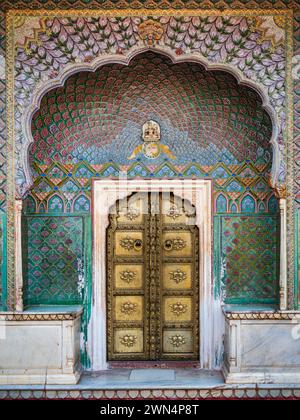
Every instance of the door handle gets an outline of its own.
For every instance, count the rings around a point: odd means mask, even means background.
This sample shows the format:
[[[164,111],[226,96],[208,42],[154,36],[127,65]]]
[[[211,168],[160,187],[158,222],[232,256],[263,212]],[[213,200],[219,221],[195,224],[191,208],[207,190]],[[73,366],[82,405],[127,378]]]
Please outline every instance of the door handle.
[[[142,249],[143,243],[141,239],[136,239],[134,242],[134,248],[136,251],[140,251]]]
[[[166,239],[163,246],[166,251],[170,251],[174,250],[177,251],[183,249],[186,245],[186,241],[179,237],[177,237],[173,239]]]
[[[167,239],[166,241],[165,239],[164,245],[164,249],[167,251],[171,251],[173,248],[173,241],[169,239]]]

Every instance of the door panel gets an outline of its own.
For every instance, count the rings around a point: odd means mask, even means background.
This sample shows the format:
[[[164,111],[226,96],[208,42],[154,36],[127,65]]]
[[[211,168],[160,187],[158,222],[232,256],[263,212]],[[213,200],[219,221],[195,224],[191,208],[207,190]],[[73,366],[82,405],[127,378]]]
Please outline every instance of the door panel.
[[[163,288],[166,289],[178,290],[183,289],[191,289],[192,285],[192,265],[194,264],[188,263],[189,264],[183,263],[165,263],[163,266]]]
[[[132,356],[137,357],[144,352],[144,333],[142,328],[121,328],[123,329],[116,328],[114,335],[114,352],[117,354],[124,354],[124,358],[126,357],[126,353],[130,355],[130,359]]]
[[[162,223],[169,225],[177,225],[181,224],[190,225],[195,225],[195,209],[189,202],[178,197],[164,193],[162,196]]]
[[[199,275],[198,234],[198,229],[195,225],[195,212],[192,206],[176,197],[163,200],[162,209],[172,208],[172,203],[176,203],[176,208],[171,215],[165,215],[161,218],[162,246],[161,271],[163,276],[161,293],[162,313],[160,328],[162,339],[162,346],[160,358],[164,360],[197,360],[199,356],[199,313],[198,306],[199,294],[198,279]]]
[[[174,323],[192,322],[192,297],[184,297],[178,296],[180,297],[164,297],[163,302],[163,318],[165,322]]]
[[[154,194],[135,194],[118,202],[110,215],[110,225],[107,231],[108,323],[107,331],[109,360],[197,360],[199,356],[199,310],[198,306],[199,294],[198,279],[199,275],[198,230],[195,224],[195,211],[193,206],[177,197],[156,193]]]
[[[142,289],[143,285],[143,264],[132,264],[115,264],[115,271],[114,275],[115,283],[115,289]]]
[[[125,231],[117,231],[115,235],[115,256],[125,256],[132,257],[143,256],[143,232],[137,231],[129,231],[123,230]]]
[[[144,215],[147,214],[147,210],[148,206],[147,202],[147,198],[145,194],[137,193],[125,199],[120,201],[119,204],[116,217],[119,224],[128,224],[129,221],[131,225],[139,225],[143,224],[144,220]]]
[[[180,360],[184,358],[189,358],[189,355],[193,353],[193,331],[190,329],[170,329],[172,330],[166,329],[163,334],[163,350],[164,354],[169,354],[169,360]]]
[[[163,249],[163,257],[192,257],[192,234],[188,231],[181,231],[173,230],[171,231],[164,231],[162,235]]]
[[[142,322],[143,316],[143,312],[144,300],[142,296],[135,296],[133,295],[129,296],[115,296],[115,320],[118,321]]]
[[[120,200],[112,210],[110,217],[110,225],[107,231],[107,309],[108,319],[107,326],[108,356],[109,360],[146,360],[149,356],[149,321],[144,317],[149,310],[149,296],[147,284],[148,271],[147,266],[147,246],[145,240],[145,234],[147,223],[147,218],[143,209],[144,204],[143,197],[137,195],[128,199]]]

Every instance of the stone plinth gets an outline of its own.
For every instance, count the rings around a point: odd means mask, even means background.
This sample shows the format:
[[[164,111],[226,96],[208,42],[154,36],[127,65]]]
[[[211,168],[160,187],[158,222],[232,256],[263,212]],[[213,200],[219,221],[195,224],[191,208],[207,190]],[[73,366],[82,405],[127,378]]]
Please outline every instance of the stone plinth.
[[[284,384],[287,383],[300,384],[300,316],[299,312],[268,312],[260,313],[250,312],[248,313],[226,313],[225,356],[223,371],[226,383],[247,383]]]
[[[76,384],[80,377],[80,329],[82,308],[71,310],[67,309],[61,312],[27,311],[19,313],[0,313],[0,384]]]

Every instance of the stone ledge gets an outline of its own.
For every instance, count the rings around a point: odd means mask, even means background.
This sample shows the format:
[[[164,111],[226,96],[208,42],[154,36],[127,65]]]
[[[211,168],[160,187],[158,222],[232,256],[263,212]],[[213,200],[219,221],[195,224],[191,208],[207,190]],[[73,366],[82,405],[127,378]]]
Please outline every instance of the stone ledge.
[[[230,372],[225,365],[222,370],[223,374],[226,379],[226,384],[233,384],[231,385],[242,384],[295,384],[293,385],[299,384],[300,389],[300,370],[295,368],[296,369],[286,369],[285,371],[278,369],[279,370],[274,369],[272,370],[264,369],[263,371],[257,370],[250,371]]]
[[[74,373],[50,374],[46,375],[40,374],[14,374],[4,375],[0,374],[0,385],[4,385],[9,384],[13,386],[14,384],[19,385],[36,385],[41,384],[47,380],[47,384],[51,384],[72,385],[78,383],[81,375],[81,367],[76,367]]]
[[[65,321],[74,320],[82,314],[83,310],[82,306],[72,306],[69,308],[65,307],[58,307],[45,306],[43,307],[35,307],[29,308],[22,312],[0,312],[0,321],[61,321]]]
[[[251,312],[245,311],[235,311],[233,310],[229,311],[223,310],[226,319],[231,320],[279,320],[277,321],[286,320],[300,320],[300,311],[255,311]]]

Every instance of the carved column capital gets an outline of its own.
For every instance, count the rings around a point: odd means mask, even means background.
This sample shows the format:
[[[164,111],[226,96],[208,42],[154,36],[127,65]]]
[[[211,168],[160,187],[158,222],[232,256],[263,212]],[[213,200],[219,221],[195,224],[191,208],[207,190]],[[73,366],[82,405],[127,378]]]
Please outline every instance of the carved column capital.
[[[287,193],[286,186],[284,185],[280,185],[282,186],[277,186],[274,188],[274,192],[277,199],[278,198],[280,200],[282,199],[286,199],[287,197]]]
[[[273,189],[275,196],[278,199],[286,199],[287,197],[287,192],[286,185],[284,184],[275,184],[273,183],[271,178],[269,178],[268,181],[268,183],[271,189]]]

